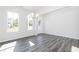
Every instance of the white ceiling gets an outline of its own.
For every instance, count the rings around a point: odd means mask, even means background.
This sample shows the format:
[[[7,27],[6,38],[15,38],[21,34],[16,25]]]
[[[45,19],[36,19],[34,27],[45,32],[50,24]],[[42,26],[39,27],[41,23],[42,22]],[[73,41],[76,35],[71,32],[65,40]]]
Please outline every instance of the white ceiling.
[[[52,11],[54,11],[61,8],[65,7],[67,6],[24,6],[22,7],[30,11],[35,12],[39,14],[44,14],[48,13]]]
[[[25,6],[22,8],[24,8],[30,11],[34,11],[33,12],[45,7],[41,6]]]

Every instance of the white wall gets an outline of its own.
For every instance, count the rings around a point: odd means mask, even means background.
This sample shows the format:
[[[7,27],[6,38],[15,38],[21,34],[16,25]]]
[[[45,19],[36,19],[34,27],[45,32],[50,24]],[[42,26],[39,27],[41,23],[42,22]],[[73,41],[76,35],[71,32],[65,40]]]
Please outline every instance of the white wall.
[[[44,20],[45,24],[44,23],[45,29],[45,33],[49,34],[62,36],[72,38],[79,39],[79,7],[65,7],[67,8],[60,9],[53,12],[53,11],[48,14],[44,16]]]
[[[23,37],[26,37],[34,34],[34,32],[32,31],[28,31],[27,28],[27,14],[30,12],[20,7],[0,7],[0,42],[11,40]],[[19,13],[19,25],[20,27],[18,32],[7,32],[7,11],[11,11]]]
[[[42,6],[44,7],[40,9],[35,11],[37,13],[41,15],[46,14],[52,11],[54,11],[61,8],[64,8],[66,6]]]

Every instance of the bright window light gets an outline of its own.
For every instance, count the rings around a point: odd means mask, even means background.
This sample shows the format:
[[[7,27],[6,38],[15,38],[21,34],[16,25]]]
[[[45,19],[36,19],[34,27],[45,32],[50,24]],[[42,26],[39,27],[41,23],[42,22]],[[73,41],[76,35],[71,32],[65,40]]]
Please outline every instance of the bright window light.
[[[7,32],[17,32],[19,29],[18,22],[19,24],[19,17],[18,13],[12,12],[8,12],[7,15],[7,23],[8,25]]]
[[[38,25],[40,26],[39,14],[32,13],[27,16],[28,20],[28,30],[33,30],[33,25],[36,25],[34,24],[36,19],[37,21],[38,19]]]

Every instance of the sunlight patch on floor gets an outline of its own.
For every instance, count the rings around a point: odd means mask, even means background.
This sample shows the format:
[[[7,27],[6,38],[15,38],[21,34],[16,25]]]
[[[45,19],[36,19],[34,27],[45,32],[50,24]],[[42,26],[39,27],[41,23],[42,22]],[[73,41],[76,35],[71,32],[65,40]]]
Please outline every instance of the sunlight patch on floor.
[[[1,46],[0,48],[0,52],[13,52],[14,48],[15,48],[16,42],[11,42],[13,43],[9,43]]]
[[[30,41],[29,42],[30,46],[34,46],[35,44]]]
[[[79,52],[79,48],[72,46],[71,52]]]

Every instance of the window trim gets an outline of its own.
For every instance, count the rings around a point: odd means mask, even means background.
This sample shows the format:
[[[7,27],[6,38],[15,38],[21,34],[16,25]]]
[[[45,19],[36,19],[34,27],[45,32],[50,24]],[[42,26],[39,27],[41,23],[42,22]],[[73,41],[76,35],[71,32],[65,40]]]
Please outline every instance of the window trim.
[[[7,27],[7,32],[18,32],[19,30],[19,13],[17,12],[11,11],[7,11]],[[9,30],[10,28],[8,26],[9,26],[8,22],[9,22],[8,18],[9,18],[8,12],[9,14],[9,12],[15,14],[17,14],[18,15],[17,20],[18,21],[17,24],[18,22],[17,28],[18,26],[17,30],[13,31],[15,30]],[[13,14],[13,16],[14,16],[14,15]]]

